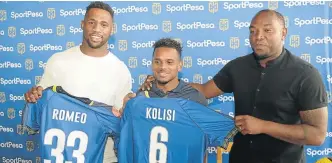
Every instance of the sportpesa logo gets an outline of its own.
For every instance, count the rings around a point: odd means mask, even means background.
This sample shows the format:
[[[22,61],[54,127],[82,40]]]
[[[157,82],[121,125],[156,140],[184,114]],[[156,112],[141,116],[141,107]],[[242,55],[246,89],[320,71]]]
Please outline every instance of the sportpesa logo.
[[[60,45],[53,45],[49,44],[37,45],[30,44],[29,49],[32,52],[47,51],[62,51],[63,49],[64,48]]]
[[[307,155],[312,156],[310,157],[314,157],[318,155],[319,156],[324,155],[328,156],[326,155],[331,155],[332,153],[332,148],[326,148],[319,150],[314,149],[310,148],[307,148]]]
[[[74,16],[80,16],[85,15],[86,11],[86,10],[79,8],[78,9],[68,10],[60,9],[60,15],[61,17]]]
[[[252,3],[247,1],[243,1],[239,3],[234,3],[224,2],[223,8],[226,10],[230,11],[234,9],[245,9],[247,8],[252,9],[263,8],[264,6],[264,4],[262,3]]]
[[[0,44],[0,52],[14,52],[14,47],[10,46],[5,46]]]
[[[179,5],[173,5],[167,4],[166,7],[166,11],[171,13],[176,12],[187,12],[200,11],[204,11],[204,6],[202,5],[185,4]]]
[[[23,144],[18,144],[11,142],[3,142],[5,143],[0,143],[0,147],[3,148],[21,148],[22,149],[23,148]]]
[[[197,65],[202,67],[209,66],[217,66],[221,64],[221,65],[225,65],[231,60],[226,60],[221,58],[207,59],[197,58]]]
[[[35,12],[31,11],[27,10],[29,11],[19,12],[11,12],[11,18],[17,20],[15,19],[24,18],[39,18],[43,17],[43,12]]]
[[[22,28],[20,28],[20,34],[24,36],[31,35],[47,34],[51,34],[53,33],[53,29],[49,28],[45,28],[37,27],[35,28],[28,29]]]
[[[26,85],[31,84],[31,80],[29,79],[22,79],[18,77],[10,78],[2,78],[1,76],[0,80],[0,84],[5,86],[8,85],[18,85],[18,84],[22,85]]]
[[[186,43],[187,47],[192,48],[200,48],[215,47],[223,47],[225,46],[225,42],[223,41],[219,41],[207,40],[197,41],[187,40],[187,45]]]
[[[207,23],[197,22],[187,23],[189,24],[185,23],[177,22],[176,24],[176,28],[181,31],[188,30],[206,29],[213,29],[215,28],[215,24],[213,23]]]
[[[122,24],[122,31],[128,32],[131,31],[152,31],[160,29],[158,28],[160,27],[156,24],[151,24],[139,23],[137,24],[130,25],[126,24]]]
[[[33,161],[31,160],[27,160],[23,158],[19,157],[11,158],[2,157],[2,162],[5,163],[33,163]]]
[[[316,44],[332,44],[332,38],[330,36],[326,36],[322,38],[317,38],[305,37],[305,44],[309,44],[308,45],[312,46]]]
[[[284,6],[290,8],[294,7],[298,7],[312,5],[325,5],[325,2],[323,1],[284,1]]]
[[[296,23],[293,23],[297,26],[301,27],[305,25],[315,25],[319,24],[326,25],[331,25],[332,23],[332,19],[328,19],[320,17],[314,17],[310,19],[304,19],[304,20],[299,18],[295,18],[294,21]]]
[[[242,22],[238,20],[235,20],[234,23],[234,27],[239,29],[246,28],[246,29],[249,28],[250,24],[250,22]]]
[[[115,11],[114,12],[116,15],[120,14],[133,13],[144,13],[148,12],[148,7],[140,7],[132,5],[133,6],[128,6],[123,8],[113,7],[111,8]]]

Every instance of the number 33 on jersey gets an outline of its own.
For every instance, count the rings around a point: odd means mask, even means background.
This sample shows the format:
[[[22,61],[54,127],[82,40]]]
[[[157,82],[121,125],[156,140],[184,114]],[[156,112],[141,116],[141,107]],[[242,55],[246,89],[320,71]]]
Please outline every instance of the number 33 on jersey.
[[[101,103],[95,102],[85,98],[79,98],[72,96],[59,87],[54,87],[46,89],[43,92],[42,98],[38,100],[38,103],[28,103],[24,109],[23,124],[32,130],[39,131],[42,143],[41,150],[41,156],[44,163],[79,163],[102,162],[106,140],[108,135],[112,135],[115,136],[119,134],[119,126],[120,120],[114,116],[110,109],[111,107]]]

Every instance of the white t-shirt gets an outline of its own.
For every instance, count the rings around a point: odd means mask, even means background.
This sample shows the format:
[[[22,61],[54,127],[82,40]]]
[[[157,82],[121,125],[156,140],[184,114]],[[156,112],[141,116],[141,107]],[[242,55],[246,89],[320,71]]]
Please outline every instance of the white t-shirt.
[[[69,93],[75,96],[84,97],[113,106],[117,108],[121,108],[124,96],[131,91],[132,87],[131,75],[126,65],[113,54],[111,52],[103,57],[93,57],[83,54],[80,49],[80,46],[76,46],[65,51],[57,53],[50,57],[45,68],[44,73],[40,82],[38,85],[44,88],[54,85],[61,86]]]

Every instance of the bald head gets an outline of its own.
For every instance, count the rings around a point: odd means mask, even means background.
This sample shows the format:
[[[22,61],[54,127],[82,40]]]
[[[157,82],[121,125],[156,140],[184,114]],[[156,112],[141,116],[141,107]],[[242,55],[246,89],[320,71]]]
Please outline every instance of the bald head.
[[[286,28],[285,24],[285,20],[283,15],[280,13],[274,10],[267,9],[263,9],[265,10],[262,10],[257,13],[256,14],[253,18],[252,21],[258,16],[261,14],[266,13],[272,16],[277,19],[280,24],[283,28]]]

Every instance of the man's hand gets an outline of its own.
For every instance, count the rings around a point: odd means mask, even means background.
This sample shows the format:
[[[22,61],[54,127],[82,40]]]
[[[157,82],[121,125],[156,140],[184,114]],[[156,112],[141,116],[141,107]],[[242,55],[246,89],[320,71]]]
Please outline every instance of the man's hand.
[[[155,79],[152,75],[148,75],[146,79],[142,85],[140,86],[140,90],[144,91],[145,90],[150,90],[150,89],[152,86],[152,82],[156,80]]]
[[[252,134],[253,135],[262,133],[265,122],[264,120],[259,119],[252,116],[246,115],[235,116],[235,122],[236,126],[240,129],[240,132],[244,135],[248,134]]]
[[[28,92],[24,94],[26,102],[31,103],[35,103],[40,97],[41,99],[42,93],[43,88],[40,86],[36,87],[32,87]]]
[[[113,114],[118,117],[121,117],[122,115],[127,102],[131,99],[137,96],[136,95],[135,93],[129,93],[124,97],[123,101],[123,105],[121,109],[119,109],[119,110],[113,107],[112,110]]]

